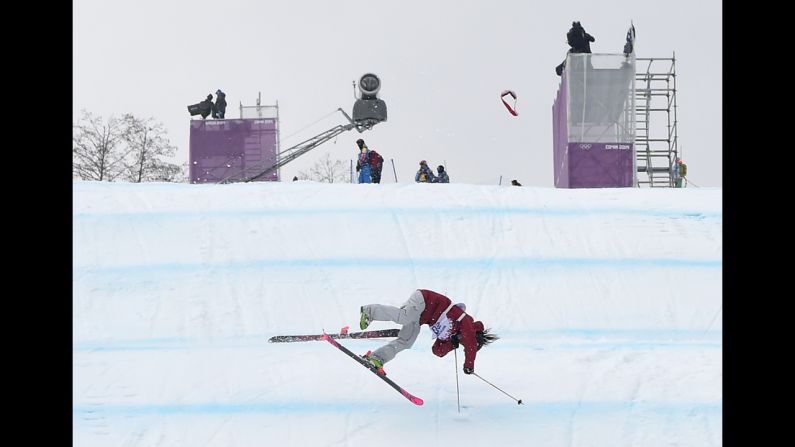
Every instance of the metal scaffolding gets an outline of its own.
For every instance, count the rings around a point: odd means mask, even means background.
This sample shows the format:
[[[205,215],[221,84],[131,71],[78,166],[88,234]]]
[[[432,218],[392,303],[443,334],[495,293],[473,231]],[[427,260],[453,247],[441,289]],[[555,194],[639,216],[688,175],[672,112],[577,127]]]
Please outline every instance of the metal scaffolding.
[[[635,94],[636,98],[636,132],[635,143],[638,186],[659,187],[674,187],[672,168],[680,154],[678,148],[678,140],[677,136],[675,52],[671,58],[636,58]]]
[[[281,146],[279,112],[278,99],[275,105],[261,105],[261,92],[258,92],[258,96],[256,101],[256,105],[252,106],[244,106],[241,101],[239,106],[241,119],[257,119],[268,118],[275,119],[276,131],[275,136],[276,152],[277,154],[281,152]],[[277,167],[277,179],[281,179],[281,170]]]

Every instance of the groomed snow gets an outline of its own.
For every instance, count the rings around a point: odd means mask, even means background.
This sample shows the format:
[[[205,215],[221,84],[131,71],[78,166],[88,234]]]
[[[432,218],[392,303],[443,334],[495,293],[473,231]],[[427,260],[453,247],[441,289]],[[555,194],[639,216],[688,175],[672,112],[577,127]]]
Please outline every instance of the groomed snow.
[[[563,190],[546,188],[452,184],[326,184],[298,182],[222,185],[73,182],[73,433],[76,446],[388,446],[462,444],[486,446],[722,446],[722,192],[720,188]],[[461,372],[463,353],[457,355],[461,410],[457,409],[455,359],[432,355],[430,331],[424,326],[416,344],[386,365],[388,376],[426,402],[418,408],[326,342],[268,344],[270,336],[358,329],[358,306],[370,303],[401,305],[415,288],[428,288],[448,295],[503,338],[478,353],[475,371],[525,404],[521,405],[485,382]],[[387,340],[342,340],[343,344],[359,354],[375,348]],[[371,329],[397,327],[394,323],[375,322]]]

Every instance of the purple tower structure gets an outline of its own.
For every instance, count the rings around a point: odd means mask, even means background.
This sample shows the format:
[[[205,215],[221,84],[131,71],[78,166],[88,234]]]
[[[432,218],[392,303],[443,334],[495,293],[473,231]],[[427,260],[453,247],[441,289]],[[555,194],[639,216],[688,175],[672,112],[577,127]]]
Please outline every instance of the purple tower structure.
[[[630,187],[637,186],[635,152],[635,61],[634,54],[627,56],[623,54],[588,54],[568,54],[557,96],[552,108],[553,122],[553,159],[555,188],[570,188]]]
[[[246,169],[253,166],[276,165],[278,150],[278,118],[255,118],[252,119],[190,120],[190,153],[189,158],[191,183],[217,183],[228,177],[238,175]],[[276,170],[257,179],[257,181],[278,181],[278,171]]]

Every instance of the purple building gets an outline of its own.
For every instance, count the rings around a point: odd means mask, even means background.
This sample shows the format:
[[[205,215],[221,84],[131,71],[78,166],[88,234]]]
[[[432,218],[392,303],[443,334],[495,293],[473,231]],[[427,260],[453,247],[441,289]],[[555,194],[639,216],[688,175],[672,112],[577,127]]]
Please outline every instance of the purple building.
[[[634,54],[628,57],[621,54],[569,54],[555,101],[552,108],[553,119],[554,175],[555,188],[570,188],[637,187],[635,160],[635,61]]]
[[[245,118],[247,119],[199,120],[190,120],[190,151],[189,158],[191,183],[217,183],[227,178],[240,176],[245,170],[264,166],[264,169],[277,163],[278,150],[278,118]],[[258,181],[278,181],[278,170],[256,179]]]

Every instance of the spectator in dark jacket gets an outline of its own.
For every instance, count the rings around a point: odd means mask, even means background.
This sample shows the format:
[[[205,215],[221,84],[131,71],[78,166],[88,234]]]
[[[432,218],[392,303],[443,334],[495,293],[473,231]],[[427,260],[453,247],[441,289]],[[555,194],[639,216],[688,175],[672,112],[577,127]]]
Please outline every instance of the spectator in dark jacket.
[[[567,34],[567,43],[569,44],[570,48],[567,53],[591,53],[590,42],[594,42],[595,38],[586,32],[578,20],[572,23],[572,27]],[[565,67],[565,59],[561,64],[556,67],[556,72],[560,77]]]
[[[368,327],[371,321],[391,321],[402,325],[397,338],[372,352],[365,354],[364,358],[383,373],[383,364],[393,359],[399,351],[412,347],[420,331],[421,325],[426,324],[430,327],[434,341],[432,352],[437,356],[442,357],[460,345],[464,347],[464,361],[463,370],[465,374],[472,374],[474,370],[476,355],[480,348],[500,338],[483,327],[483,323],[466,314],[466,307],[463,303],[453,304],[450,298],[436,292],[425,289],[419,289],[414,291],[406,302],[400,308],[388,305],[371,304],[360,307],[360,328],[364,330]]]
[[[436,168],[438,173],[436,177],[433,181],[433,183],[449,183],[449,177],[445,170],[444,166],[440,165]]]
[[[205,100],[204,100],[199,103],[202,119],[206,119],[207,116],[212,114],[214,118],[216,114],[215,110],[215,106],[212,101],[212,94],[208,94]]]
[[[227,105],[225,98],[225,93],[218,89],[216,92],[215,110],[213,114],[213,118],[224,119],[225,114],[225,110]]]
[[[595,38],[586,32],[578,20],[572,23],[572,27],[567,34],[567,42],[571,48],[568,52],[572,53],[591,53],[590,42],[594,42]]]

